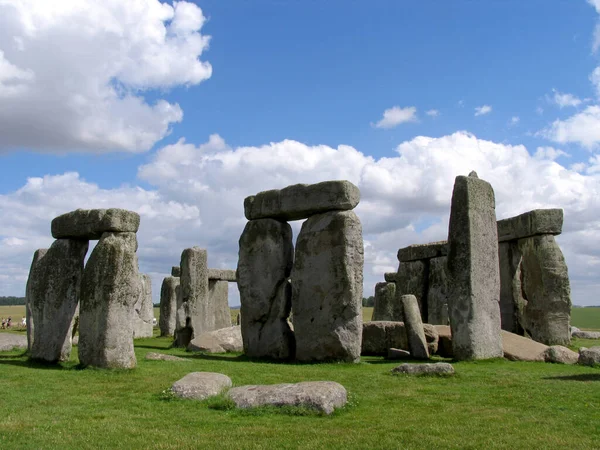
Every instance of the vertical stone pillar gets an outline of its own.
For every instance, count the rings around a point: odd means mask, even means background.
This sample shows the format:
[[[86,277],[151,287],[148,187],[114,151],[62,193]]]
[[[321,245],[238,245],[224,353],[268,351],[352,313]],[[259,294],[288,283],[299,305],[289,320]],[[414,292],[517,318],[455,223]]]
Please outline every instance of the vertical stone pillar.
[[[85,268],[81,288],[81,298],[79,328],[79,358],[82,365],[106,368],[132,368],[136,366],[136,360],[133,343],[133,328],[132,321],[133,307],[140,294],[141,287],[137,256],[137,241],[135,232],[104,232],[89,259]]]
[[[88,240],[58,239],[53,243],[44,256],[32,265],[33,270],[28,288],[29,300],[34,324],[35,322],[33,343],[31,349],[31,358],[51,362],[65,361],[69,360],[72,346],[72,332],[73,322],[80,296],[80,287],[84,266],[84,261],[88,248]]]
[[[159,324],[161,336],[174,336],[176,325],[177,301],[177,291],[179,288],[181,278],[172,276],[164,279],[161,287],[160,308]]]
[[[294,265],[291,277],[294,332],[296,337],[296,358],[301,361],[320,361],[333,360],[356,362],[360,359],[362,332],[362,305],[364,252],[361,222],[353,211],[333,211],[311,216],[304,223],[297,239]]]
[[[456,178],[452,197],[448,241],[448,278],[449,292],[448,303],[454,355],[456,359],[461,360],[494,358],[503,356],[502,341],[500,331],[500,310],[499,306],[500,284],[498,253],[498,239],[496,222],[494,193],[490,184],[479,179],[473,171],[468,177],[462,176]]]
[[[32,308],[33,308],[31,288],[32,288],[35,268],[48,251],[48,249],[37,249],[34,253],[26,286],[26,323],[28,346],[28,350],[30,353],[34,339],[34,325]]]
[[[396,281],[396,303],[401,307],[402,303],[401,298],[404,295],[413,295],[416,297],[422,317],[425,321],[427,317],[427,307],[426,303],[427,297],[428,273],[426,260],[415,260],[411,261],[400,261]],[[404,316],[395,320],[404,320]]]
[[[294,335],[287,321],[291,308],[291,289],[288,282],[293,262],[292,230],[288,223],[272,219],[258,219],[248,221],[239,241],[239,257],[237,269],[237,282],[240,295],[241,308],[240,315],[244,318],[241,322],[241,330],[245,354],[250,357],[263,357],[277,359],[293,359],[295,352],[295,344]]]
[[[429,353],[420,311],[419,311],[417,299],[414,295],[404,295],[400,298],[402,303],[405,319],[405,326],[409,348],[412,357],[419,359],[429,359]]]
[[[523,335],[524,333],[522,318],[522,313],[526,303],[522,295],[521,270],[521,255],[517,241],[505,241],[498,244],[499,258],[499,264],[501,284],[500,295],[501,328],[512,333]]]
[[[151,279],[149,275],[145,274],[140,274],[140,294],[134,306],[133,313],[133,334],[134,338],[147,338],[153,336],[153,320],[154,314],[153,307],[152,294]]]
[[[395,282],[383,282],[375,284],[374,306],[373,310],[372,321],[401,321],[402,313],[401,307],[396,300],[396,286]]]
[[[427,299],[428,314],[427,319],[427,323],[437,325],[448,325],[448,290],[446,272],[447,256],[441,256],[429,260]]]
[[[213,279],[209,279],[209,301],[214,311],[215,323],[215,329],[227,328],[232,326],[231,319],[231,315],[228,302],[228,281]]]

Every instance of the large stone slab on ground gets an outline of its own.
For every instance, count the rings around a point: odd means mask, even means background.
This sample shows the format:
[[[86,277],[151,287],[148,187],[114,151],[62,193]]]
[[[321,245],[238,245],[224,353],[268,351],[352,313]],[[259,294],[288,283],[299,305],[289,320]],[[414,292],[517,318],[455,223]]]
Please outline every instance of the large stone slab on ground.
[[[237,282],[240,295],[241,311],[241,329],[245,354],[250,357],[259,358],[290,359],[294,357],[295,351],[294,335],[287,321],[291,310],[291,287],[288,281],[293,263],[293,254],[292,231],[289,224],[272,219],[261,219],[248,221],[239,241],[239,256],[237,270]]]
[[[426,302],[427,308],[427,323],[437,325],[446,325],[449,323],[448,314],[448,285],[446,273],[447,257],[443,256],[441,257],[433,258],[429,260],[428,280],[427,298]]]
[[[392,282],[382,282],[375,285],[374,305],[372,317],[372,321],[390,321],[399,320],[402,316],[402,307],[396,298],[396,285]]]
[[[341,180],[339,181],[328,181],[310,185],[304,184],[292,185],[280,190],[272,190],[261,192],[254,196],[247,197],[244,202],[244,212],[247,219],[252,220],[266,218],[270,218],[287,221],[305,219],[313,215],[331,211],[351,210],[356,207],[360,200],[360,190],[349,181]]]
[[[400,297],[403,307],[407,337],[410,352],[413,357],[417,359],[429,359],[429,353],[419,309],[416,297],[413,295],[404,295]]]
[[[563,209],[539,209],[530,211],[514,217],[501,220],[497,222],[498,241],[502,242],[540,235],[556,235],[561,234],[563,222]]]
[[[208,269],[208,276],[209,280],[219,280],[232,282],[236,282],[236,271],[228,269]]]
[[[109,209],[95,209],[89,210],[79,209],[59,216],[53,219],[51,223],[51,228],[52,236],[56,239],[68,238],[93,240],[100,239],[103,233],[108,232],[137,232],[140,224],[140,217],[138,213],[122,209],[113,208]]]
[[[396,302],[402,306],[401,296],[410,294],[416,297],[421,314],[422,320],[426,319],[428,314],[426,301],[428,281],[428,265],[427,261],[421,260],[415,261],[400,262],[396,280]],[[405,320],[402,316],[394,320]]]
[[[217,330],[223,328],[228,328],[232,326],[231,317],[228,299],[228,282],[218,279],[209,279],[209,304],[214,312],[214,329]]]
[[[396,321],[372,321],[363,323],[362,346],[361,355],[385,356],[390,348],[395,348],[404,350],[408,350],[408,342],[404,323]]]
[[[588,366],[595,366],[600,365],[600,346],[594,346],[596,347],[586,348],[583,347],[579,349],[579,353],[578,364]]]
[[[405,262],[419,260],[429,259],[448,255],[447,241],[439,241],[425,244],[415,244],[398,250],[397,257],[400,262]]]
[[[203,400],[209,397],[217,395],[233,385],[230,378],[224,374],[209,372],[194,372],[188,374],[173,384],[171,390],[175,396],[186,399]]]
[[[502,342],[500,334],[501,325],[499,304],[500,286],[497,233],[494,192],[490,184],[478,178],[473,172],[470,176],[456,176],[452,199],[449,225],[447,270],[449,290],[448,302],[454,357],[460,360],[484,359],[502,357]]]
[[[278,407],[289,406],[306,407],[330,414],[337,408],[343,407],[347,402],[347,393],[345,388],[338,383],[329,381],[311,381],[292,384],[260,385],[243,386],[230,389],[227,396],[233,400],[238,408],[250,408],[269,405]]]
[[[106,368],[134,368],[136,364],[133,341],[132,314],[133,306],[139,295],[141,290],[136,251],[137,241],[135,233],[104,233],[92,253],[85,267],[81,284],[81,294],[79,326],[79,359],[82,365]]]
[[[160,353],[150,352],[146,354],[145,358],[146,360],[175,361],[184,362],[188,362],[191,360],[172,355],[162,354]]]
[[[454,375],[455,371],[453,366],[450,364],[441,362],[439,363],[405,363],[392,369],[392,374],[397,375],[401,374],[412,375]]]
[[[339,211],[314,215],[304,222],[296,243],[294,264],[291,276],[294,332],[296,337],[296,358],[301,361],[318,361],[333,360],[355,362],[360,361],[362,328],[362,306],[364,251],[361,222],[353,211]]]
[[[190,342],[187,348],[188,351],[200,351],[208,353],[243,352],[244,351],[241,330],[241,326],[232,326],[210,332],[204,333]]]
[[[176,326],[177,300],[177,293],[180,287],[180,278],[171,276],[164,278],[161,288],[159,324],[160,332],[160,336],[173,336],[175,332]]]
[[[147,338],[153,336],[153,323],[154,315],[151,284],[151,279],[149,275],[145,274],[140,274],[140,294],[134,305],[132,318],[133,334],[134,338]]]
[[[515,361],[544,361],[544,353],[547,349],[549,347],[545,345],[523,336],[518,335],[502,330],[501,334],[502,338],[504,357],[507,359]]]
[[[23,335],[14,334],[10,333],[0,333],[0,351],[9,351],[15,349],[23,349],[27,348],[27,337]]]
[[[26,285],[26,297],[25,301],[26,315],[27,347],[30,352],[33,343],[34,337],[34,326],[31,296],[30,290],[33,282],[32,277],[36,266],[45,255],[49,249],[39,249],[35,251],[30,268],[28,279]]]
[[[546,349],[543,355],[544,359],[546,362],[566,364],[575,364],[578,362],[579,354],[563,346],[556,345],[558,346],[551,346]]]
[[[572,332],[572,337],[584,339],[600,339],[600,332],[577,330],[579,331],[576,331]]]
[[[73,320],[76,313],[80,295],[80,289],[84,268],[84,261],[88,248],[88,240],[58,239],[50,247],[43,258],[34,265],[28,288],[29,301],[35,326],[33,343],[31,349],[31,358],[49,362],[68,361],[71,353]]]

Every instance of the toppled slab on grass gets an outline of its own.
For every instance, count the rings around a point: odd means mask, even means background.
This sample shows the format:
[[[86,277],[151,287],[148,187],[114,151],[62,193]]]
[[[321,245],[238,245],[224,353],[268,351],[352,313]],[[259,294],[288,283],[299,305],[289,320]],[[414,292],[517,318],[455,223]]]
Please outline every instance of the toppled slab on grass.
[[[546,349],[543,354],[544,360],[547,362],[563,364],[575,364],[578,362],[579,354],[563,346],[555,345],[556,346],[551,346]]]
[[[190,360],[183,358],[172,355],[162,354],[160,353],[150,352],[146,354],[145,358],[146,360],[163,361],[184,361],[186,362]]]
[[[451,364],[439,362],[441,363],[404,363],[391,370],[393,375],[403,374],[410,375],[440,375],[445,376],[454,375],[455,373],[454,367]]]
[[[224,374],[209,372],[194,372],[188,374],[173,384],[171,388],[172,393],[176,396],[182,398],[198,400],[203,400],[209,397],[217,395],[233,385],[230,378]]]
[[[194,339],[188,344],[187,349],[188,351],[197,352],[216,353],[235,352],[243,352],[243,344],[240,326],[234,326],[232,327],[224,328],[210,332],[204,333]]]
[[[583,339],[600,339],[600,332],[578,330],[573,332],[572,333],[572,337]]]
[[[505,358],[514,361],[544,361],[544,353],[547,349],[549,347],[526,337],[521,336],[502,330],[501,334],[502,338],[503,348]]]
[[[345,388],[338,383],[329,381],[315,381],[292,384],[256,385],[243,386],[230,389],[226,395],[235,403],[238,408],[250,408],[266,406],[284,407],[288,406],[303,407],[317,410],[326,414],[330,414],[337,408],[343,407],[347,402],[347,393]]]
[[[25,335],[21,335],[8,333],[0,333],[0,351],[10,351],[14,349],[27,349],[27,338]]]
[[[596,347],[587,348],[583,347],[579,349],[578,364],[587,366],[591,366],[591,367],[600,365],[600,346],[594,346]]]

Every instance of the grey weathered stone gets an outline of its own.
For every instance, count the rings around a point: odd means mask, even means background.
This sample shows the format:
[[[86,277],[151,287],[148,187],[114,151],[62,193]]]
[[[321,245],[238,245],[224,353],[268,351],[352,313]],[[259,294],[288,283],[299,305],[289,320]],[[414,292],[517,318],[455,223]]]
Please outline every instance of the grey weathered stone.
[[[203,400],[209,397],[217,395],[233,385],[230,378],[224,374],[209,372],[194,372],[188,374],[173,384],[171,390],[175,396],[186,399]]]
[[[171,276],[174,277],[180,277],[181,275],[181,268],[178,266],[172,266],[171,272]]]
[[[572,332],[572,337],[583,339],[600,339],[600,332],[577,330],[579,331],[576,331]]]
[[[450,326],[444,325],[434,325],[435,330],[438,335],[438,347],[435,353],[443,357],[452,358],[453,356],[452,342],[451,331]]]
[[[499,256],[500,282],[500,299],[501,325],[502,329],[517,334],[523,335],[523,311],[527,301],[522,297],[521,268],[521,254],[519,250],[517,241],[509,241],[499,243],[498,248]]]
[[[345,388],[338,383],[329,381],[310,381],[293,384],[259,385],[251,385],[232,388],[226,395],[233,400],[238,408],[250,408],[269,405],[278,407],[287,406],[294,406],[312,408],[330,415],[337,408],[343,407],[347,402],[347,393]]]
[[[396,281],[397,272],[388,272],[384,274],[384,279],[386,282],[390,282],[392,283]]]
[[[438,362],[440,363],[405,363],[392,369],[392,374],[395,375],[403,374],[410,375],[453,375],[455,372],[454,367],[448,363]]]
[[[364,252],[361,222],[353,211],[337,211],[314,215],[305,221],[296,242],[295,259],[291,276],[294,332],[296,337],[296,358],[301,361],[313,361],[336,360],[351,362],[360,361],[362,328],[362,305]]]
[[[174,346],[179,347],[187,347],[190,341],[201,334],[215,329],[215,322],[214,309],[210,306],[207,258],[207,250],[196,247],[183,250],[181,257],[181,265],[180,290],[181,304],[178,299],[177,321]]]
[[[572,337],[574,333],[581,331],[579,328],[572,326],[570,326],[570,330]]]
[[[447,269],[449,290],[448,301],[454,356],[457,360],[480,359],[502,357],[502,342],[500,334],[500,310],[499,306],[500,284],[497,234],[494,193],[491,185],[483,180],[473,177],[457,176],[455,182],[452,199],[449,228]]]
[[[81,283],[84,267],[84,261],[88,248],[88,240],[59,239],[54,242],[43,257],[34,265],[28,288],[29,299],[34,323],[34,336],[30,357],[49,362],[68,361],[71,354],[73,321],[79,300]]]
[[[523,312],[523,325],[526,332],[535,340],[550,345],[568,345],[570,341],[570,312],[571,308],[570,285],[567,266],[561,250],[552,235],[543,235],[522,239],[518,241],[519,250],[522,256],[521,265],[522,291],[527,302]]]
[[[394,348],[408,350],[408,342],[404,323],[395,321],[371,321],[363,323],[362,344],[361,355],[368,355],[382,356],[387,354],[389,348]]]
[[[412,356],[417,359],[429,359],[429,353],[420,313],[416,297],[413,295],[403,295],[401,298],[405,320],[405,327],[410,351]]]
[[[37,249],[34,253],[26,286],[26,319],[27,341],[27,348],[30,352],[33,344],[34,336],[34,326],[32,306],[30,289],[32,284],[32,276],[35,270],[35,268],[48,251],[48,249]]]
[[[51,225],[52,236],[56,239],[66,238],[95,240],[100,238],[104,232],[137,232],[140,224],[140,217],[138,213],[122,209],[113,208],[109,209],[97,209],[87,210],[79,209],[59,216],[53,219]]]
[[[428,274],[428,262],[424,260],[417,260],[415,261],[400,262],[396,280],[396,300],[397,304],[402,305],[401,296],[410,294],[415,296],[417,300],[421,314],[422,320],[426,320],[428,313],[426,300],[427,296]],[[399,320],[404,320],[403,316],[394,319]]]
[[[504,358],[515,361],[544,361],[544,352],[549,348],[545,345],[528,338],[521,336],[502,330],[501,332]]]
[[[248,357],[282,359],[290,359],[294,357],[295,349],[294,335],[287,321],[291,310],[291,287],[288,281],[293,263],[293,254],[292,231],[289,224],[272,219],[261,219],[248,221],[239,241],[239,257],[237,271],[237,283],[240,294],[241,310],[241,330],[245,353]]]
[[[150,352],[146,354],[145,358],[146,360],[165,361],[171,361],[188,362],[191,360],[172,355],[162,354],[160,353]]]
[[[448,316],[448,287],[446,273],[447,256],[433,258],[429,260],[428,280],[427,299],[426,303],[427,307],[427,323],[437,325],[445,325],[449,323]]]
[[[372,317],[372,321],[390,321],[399,320],[402,316],[402,307],[396,298],[396,287],[395,283],[389,282],[382,282],[375,285],[374,307]]]
[[[558,345],[554,346],[551,346],[546,349],[543,355],[546,362],[566,364],[575,364],[578,362],[579,354],[563,346]]]
[[[177,300],[177,292],[180,286],[180,278],[171,276],[164,278],[161,288],[160,305],[159,325],[161,336],[173,336],[175,332],[176,326]]]
[[[244,351],[241,330],[241,326],[229,326],[231,327],[219,329],[211,332],[204,333],[190,342],[187,348],[188,351],[200,351],[208,353],[243,352]]]
[[[236,282],[236,271],[227,269],[208,269],[208,276],[209,280],[219,280],[231,282]]]
[[[244,212],[247,219],[252,220],[266,218],[270,218],[287,221],[304,219],[313,215],[332,211],[351,210],[360,202],[360,191],[356,186],[348,181],[342,180],[340,181],[328,181],[310,185],[304,184],[292,185],[280,190],[272,190],[261,192],[254,196],[247,197],[244,202]]]
[[[217,279],[209,279],[209,303],[210,307],[214,312],[214,323],[215,321],[214,329],[218,330],[219,329],[231,327],[231,315],[228,300],[228,282]]]
[[[391,360],[404,359],[410,359],[411,355],[409,351],[403,350],[404,349],[389,348],[388,351],[387,355],[387,359]]]
[[[152,295],[151,284],[151,279],[149,275],[145,274],[140,274],[140,294],[134,305],[132,318],[133,334],[133,338],[145,338],[153,336],[153,321],[154,315]]]
[[[579,349],[579,353],[578,364],[582,365],[591,366],[596,366],[600,365],[600,346],[593,346],[595,347],[587,348],[583,347]]]
[[[27,348],[27,336],[19,335],[11,333],[0,333],[0,351],[10,351],[14,349],[18,349],[19,350]]]
[[[540,235],[556,235],[561,234],[563,222],[563,209],[539,209],[530,211],[514,217],[498,221],[497,225],[498,241],[502,242]]]
[[[133,306],[141,291],[137,255],[137,241],[135,233],[116,233],[108,232],[103,234],[99,242],[94,249],[85,267],[81,287],[81,294],[79,328],[79,359],[82,365],[106,368],[132,368],[136,366],[136,360],[133,343],[132,312]]]
[[[438,352],[439,342],[439,336],[435,325],[429,324],[423,324],[423,329],[427,345],[428,350],[430,355],[436,354]]]
[[[397,257],[400,262],[404,262],[429,259],[448,255],[447,241],[440,241],[424,244],[415,244],[398,250]]]

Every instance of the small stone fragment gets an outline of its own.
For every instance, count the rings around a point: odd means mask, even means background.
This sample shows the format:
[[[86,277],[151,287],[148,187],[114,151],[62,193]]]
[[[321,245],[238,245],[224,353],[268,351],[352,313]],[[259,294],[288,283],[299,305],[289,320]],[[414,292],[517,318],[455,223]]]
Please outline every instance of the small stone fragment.
[[[173,384],[171,390],[175,396],[182,398],[197,400],[203,400],[209,397],[217,395],[233,385],[230,378],[224,374],[209,372],[194,372],[188,374]]]
[[[148,360],[153,360],[174,361],[180,361],[189,362],[189,360],[184,358],[178,357],[177,356],[158,353],[152,352],[150,352],[146,354],[145,359]]]
[[[578,364],[592,367],[595,366],[600,365],[600,346],[594,346],[596,347],[587,348],[583,347],[579,349],[579,353]]]

